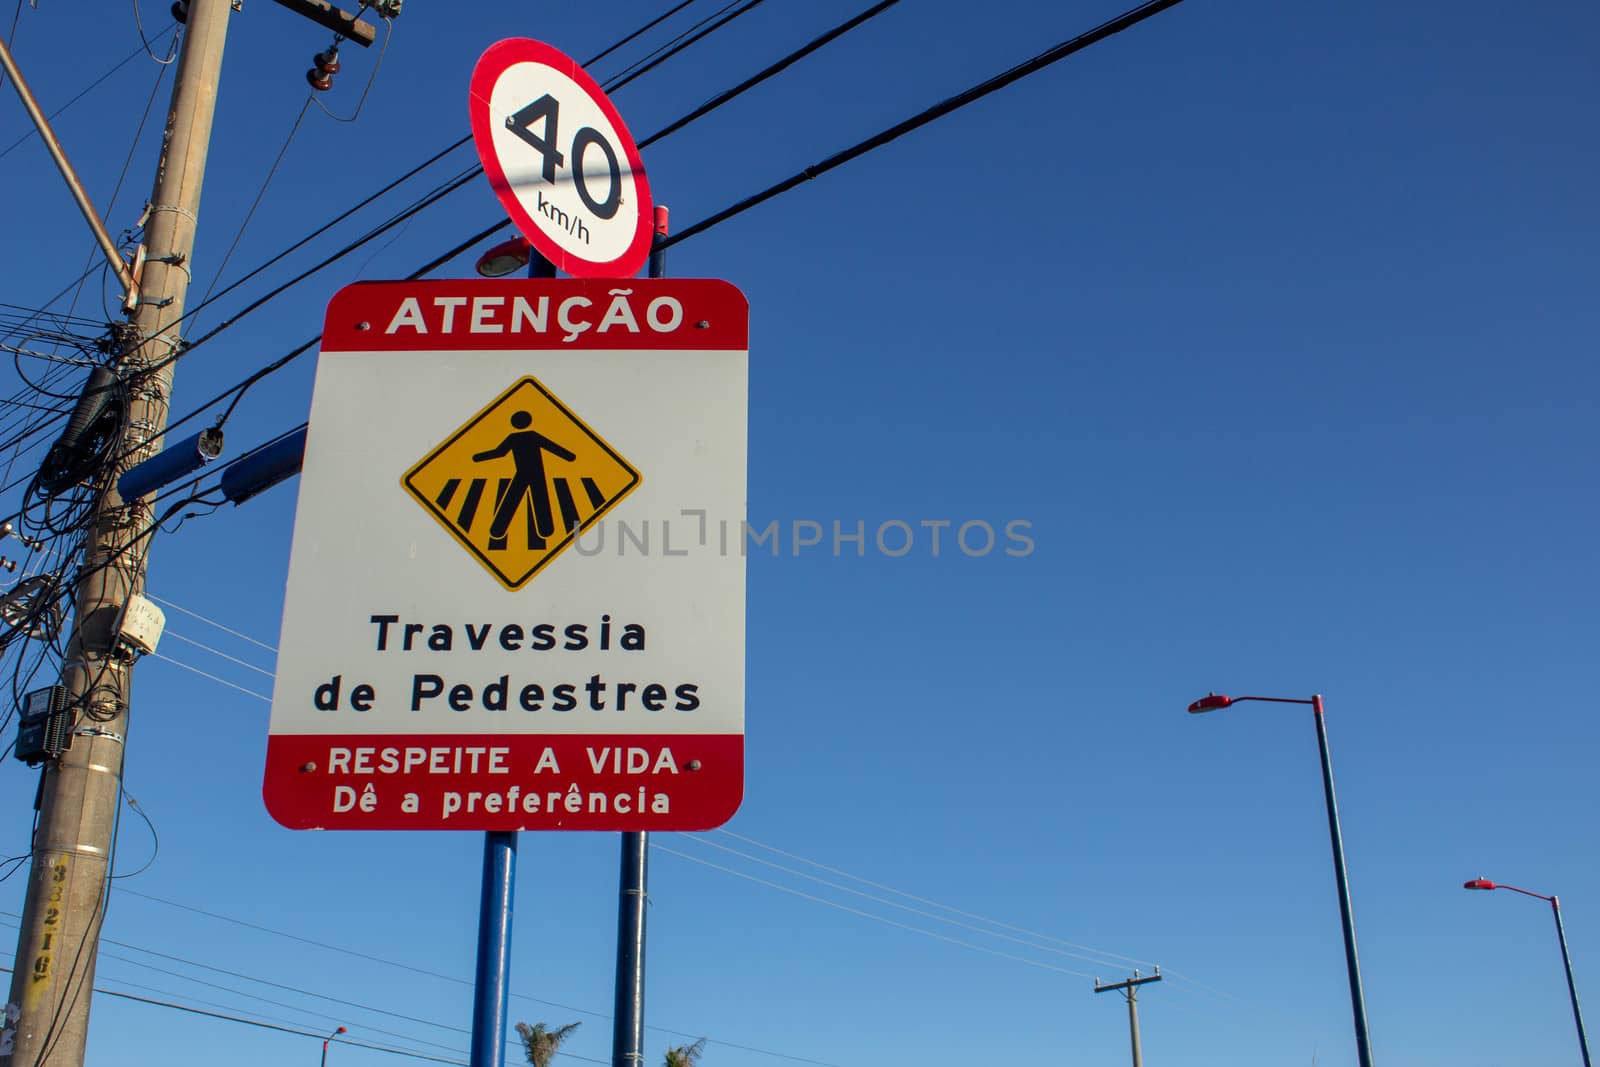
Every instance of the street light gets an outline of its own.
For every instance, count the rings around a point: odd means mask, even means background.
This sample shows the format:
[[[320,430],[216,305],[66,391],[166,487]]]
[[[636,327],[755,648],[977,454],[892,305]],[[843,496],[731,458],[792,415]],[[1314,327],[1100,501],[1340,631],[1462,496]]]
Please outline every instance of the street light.
[[[1504,889],[1550,902],[1558,935],[1573,1014],[1576,1026],[1584,1067],[1590,1067],[1590,1057],[1566,941],[1558,897],[1553,895],[1548,896],[1505,884],[1498,884],[1480,877],[1464,883],[1463,888],[1471,890],[1489,890]]]
[[[532,254],[532,245],[526,238],[518,236],[494,246],[480,256],[476,263],[476,271],[483,277],[496,278],[511,274],[529,264]]]
[[[1253,696],[1231,697],[1215,693],[1189,704],[1188,710],[1192,715],[1222,709],[1243,701],[1254,701],[1311,705],[1318,742],[1329,827],[1339,900],[1356,1041],[1360,1067],[1372,1067],[1368,1030],[1341,834],[1324,720],[1322,698],[1319,694],[1306,699]]]
[[[336,1037],[347,1032],[346,1027],[341,1025],[334,1030],[323,1042],[322,1049],[321,1063],[322,1067],[326,1067],[329,1043]]]

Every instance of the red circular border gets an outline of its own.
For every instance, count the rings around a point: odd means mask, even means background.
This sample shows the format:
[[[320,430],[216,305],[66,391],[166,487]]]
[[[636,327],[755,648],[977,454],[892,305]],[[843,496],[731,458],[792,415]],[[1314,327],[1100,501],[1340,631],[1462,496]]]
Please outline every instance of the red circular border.
[[[501,40],[488,48],[475,65],[470,82],[469,117],[475,148],[498,199],[524,236],[559,269],[577,277],[629,277],[635,275],[648,257],[653,237],[652,204],[647,176],[632,135],[600,86],[575,61],[550,45],[524,37]],[[589,95],[618,133],[634,181],[639,210],[636,232],[626,251],[609,261],[592,261],[561,248],[539,228],[532,216],[522,207],[495,155],[489,103],[495,83],[510,66],[525,62],[543,64],[567,76]]]

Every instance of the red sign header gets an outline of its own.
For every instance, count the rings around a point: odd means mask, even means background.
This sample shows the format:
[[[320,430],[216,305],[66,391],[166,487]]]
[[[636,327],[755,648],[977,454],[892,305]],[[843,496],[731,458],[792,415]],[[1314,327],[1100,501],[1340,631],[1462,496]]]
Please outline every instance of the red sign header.
[[[326,351],[591,349],[618,351],[645,350],[739,351],[748,349],[748,305],[741,291],[720,279],[475,279],[358,283],[340,290],[329,304],[321,346]]]

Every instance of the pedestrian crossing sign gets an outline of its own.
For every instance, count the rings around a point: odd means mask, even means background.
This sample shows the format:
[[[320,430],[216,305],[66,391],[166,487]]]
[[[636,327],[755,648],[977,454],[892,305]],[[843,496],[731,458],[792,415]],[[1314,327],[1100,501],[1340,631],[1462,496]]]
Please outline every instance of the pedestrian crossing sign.
[[[586,530],[642,482],[640,472],[533,376],[519,379],[406,472],[401,481],[406,491],[510,591],[520,589]]]
[[[742,292],[720,279],[474,278],[362,282],[342,288],[328,304],[304,444],[262,787],[266,808],[283,827],[309,830],[706,831],[729,821],[743,796],[749,347],[749,308]]]

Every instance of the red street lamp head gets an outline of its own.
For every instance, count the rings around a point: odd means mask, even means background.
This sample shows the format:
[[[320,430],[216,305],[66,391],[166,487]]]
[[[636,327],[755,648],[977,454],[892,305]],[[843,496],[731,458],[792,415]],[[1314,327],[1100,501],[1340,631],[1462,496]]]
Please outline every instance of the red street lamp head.
[[[1489,880],[1480,877],[1476,879],[1470,880],[1463,884],[1463,889],[1474,890],[1494,890],[1498,888],[1496,884]]]
[[[510,274],[528,264],[532,253],[531,243],[524,237],[519,236],[493,247],[480,256],[476,264],[477,273],[484,277],[497,278]]]
[[[1197,714],[1228,707],[1235,701],[1231,697],[1213,693],[1190,704],[1187,709],[1190,714]]]

